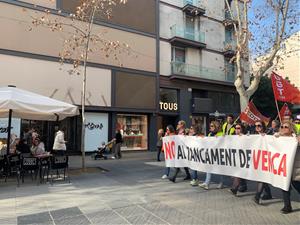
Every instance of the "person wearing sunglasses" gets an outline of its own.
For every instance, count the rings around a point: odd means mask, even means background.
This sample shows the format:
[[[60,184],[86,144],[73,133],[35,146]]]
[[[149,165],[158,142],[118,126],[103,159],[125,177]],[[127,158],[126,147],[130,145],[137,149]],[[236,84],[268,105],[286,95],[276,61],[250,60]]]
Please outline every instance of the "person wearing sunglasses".
[[[247,189],[247,185],[246,180],[241,178],[235,177],[233,177],[233,184],[230,190],[232,194],[236,196],[238,191],[240,190],[241,186],[243,186],[243,191],[241,192],[245,192]],[[235,126],[235,135],[240,136],[241,136],[245,134],[245,130],[244,126],[240,123],[237,123]]]
[[[260,204],[260,199],[265,200],[266,200],[272,199],[271,189],[267,183],[259,182],[257,184],[257,190],[254,199],[253,199],[256,204]],[[264,123],[260,121],[257,121],[255,124],[255,134],[259,134],[264,136],[265,134],[266,127]],[[263,195],[261,194],[264,193]]]
[[[166,131],[165,136],[171,136],[175,135],[175,130],[173,126],[172,125],[168,125],[166,128]],[[170,171],[170,167],[166,167],[165,173],[162,177],[162,179],[165,179],[169,177]]]
[[[300,195],[300,149],[299,144],[300,140],[300,136],[298,136],[298,146],[294,162],[294,166],[291,184],[297,191]],[[275,134],[275,137],[293,137],[294,135],[293,124],[290,122],[283,122],[281,126],[280,125],[279,133]],[[282,194],[284,203],[284,207],[280,211],[285,214],[292,212],[292,208],[290,198],[290,194],[291,186],[290,189],[287,191],[282,190]]]
[[[213,121],[210,123],[210,127],[208,136],[212,137],[213,136],[217,136],[215,137],[222,136],[223,136],[223,133],[221,129],[220,123],[217,121]],[[203,188],[207,190],[209,189],[209,185],[211,180],[211,173],[206,173],[206,178],[204,183],[199,184],[199,187]],[[221,174],[220,179],[220,183],[219,183],[217,188],[219,189],[223,187],[223,177]]]

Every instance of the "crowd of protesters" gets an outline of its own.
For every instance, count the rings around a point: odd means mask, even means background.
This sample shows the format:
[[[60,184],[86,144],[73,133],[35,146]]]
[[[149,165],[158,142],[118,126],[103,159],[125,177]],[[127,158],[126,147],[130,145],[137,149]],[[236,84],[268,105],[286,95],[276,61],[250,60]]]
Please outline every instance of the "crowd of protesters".
[[[298,147],[295,159],[293,174],[291,184],[289,191],[282,190],[282,197],[284,202],[284,206],[281,210],[282,213],[288,213],[292,212],[292,208],[290,198],[290,191],[292,187],[300,194],[300,141],[300,120],[299,116],[294,120],[289,116],[283,117],[281,123],[276,120],[271,121],[268,127],[262,121],[257,121],[254,126],[250,126],[246,122],[237,120],[235,121],[233,115],[228,115],[225,122],[221,125],[220,121],[214,120],[210,122],[208,136],[241,135],[250,135],[254,134],[267,135],[274,135],[275,137],[286,136],[294,137],[298,139]],[[162,129],[158,130],[157,155],[157,160],[160,161],[160,156],[162,149],[162,140],[163,136],[180,135],[198,136],[200,138],[205,136],[202,127],[198,124],[193,124],[190,128],[186,128],[186,123],[182,120],[177,123],[176,132],[172,125],[168,125],[166,128],[166,132]],[[198,179],[198,172],[185,167],[184,169],[185,173],[184,180],[191,180],[190,183],[193,186],[198,186],[206,190],[209,190],[212,174],[210,173],[206,173],[206,177],[204,182],[200,183]],[[257,204],[261,204],[260,200],[267,200],[272,199],[271,189],[267,183],[257,182],[256,193],[252,200]],[[232,185],[229,190],[229,192],[236,196],[238,192],[247,192],[247,180],[237,177],[232,177]],[[181,168],[174,168],[174,175],[171,174],[171,168],[167,167],[163,176],[162,179],[169,179],[170,181],[175,183],[178,174]],[[219,182],[216,188],[220,189],[224,187],[223,185],[224,177],[223,175],[213,175],[218,177]]]

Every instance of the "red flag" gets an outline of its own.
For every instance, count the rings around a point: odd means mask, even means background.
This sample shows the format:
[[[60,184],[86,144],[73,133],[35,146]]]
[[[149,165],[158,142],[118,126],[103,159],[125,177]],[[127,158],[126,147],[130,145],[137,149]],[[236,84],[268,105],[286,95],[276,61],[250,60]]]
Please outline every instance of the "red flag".
[[[248,105],[244,111],[244,112],[241,113],[240,118],[242,120],[251,125],[254,125],[256,122],[261,121],[268,125],[270,118],[268,118],[262,115],[257,109],[252,101],[248,103]]]
[[[280,112],[280,117],[282,121],[284,117],[285,116],[291,116],[292,114],[292,113],[288,107],[288,105],[286,104],[284,104],[281,109]]]
[[[300,104],[300,92],[297,88],[292,85],[287,81],[277,74],[273,72],[272,73],[271,77],[274,96],[276,101],[289,102],[293,104]]]

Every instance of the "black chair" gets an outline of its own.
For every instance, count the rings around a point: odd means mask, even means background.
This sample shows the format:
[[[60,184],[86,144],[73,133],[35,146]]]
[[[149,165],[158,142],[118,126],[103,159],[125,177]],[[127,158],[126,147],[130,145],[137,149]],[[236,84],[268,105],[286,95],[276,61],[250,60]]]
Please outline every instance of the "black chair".
[[[24,183],[24,179],[25,175],[26,172],[30,172],[33,181],[33,174],[35,175],[35,179],[36,179],[39,171],[39,162],[38,158],[34,157],[22,157],[21,162],[20,171],[20,175],[22,179],[22,183]]]
[[[50,167],[49,171],[51,176],[51,185],[53,185],[53,172],[56,172],[58,178],[59,176],[59,172],[62,171],[63,171],[64,179],[64,181],[66,177],[66,173],[67,171],[67,175],[69,183],[70,183],[70,178],[68,168],[68,156],[52,156],[50,160]]]
[[[11,176],[16,173],[18,185],[19,187],[20,170],[20,155],[18,154],[14,154],[12,155],[4,156],[6,157],[5,174],[5,182],[7,181],[7,177]]]
[[[6,179],[6,160],[4,156],[0,156],[0,175],[1,177],[5,177]]]

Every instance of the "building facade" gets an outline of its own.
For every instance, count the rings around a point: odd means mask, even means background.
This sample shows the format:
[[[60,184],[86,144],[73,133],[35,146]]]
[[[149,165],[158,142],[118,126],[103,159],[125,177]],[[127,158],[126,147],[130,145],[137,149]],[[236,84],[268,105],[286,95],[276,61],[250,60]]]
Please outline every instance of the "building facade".
[[[113,13],[114,17],[109,20],[102,18],[96,19],[93,32],[105,32],[105,38],[126,43],[131,47],[132,55],[119,55],[122,66],[116,61],[105,57],[104,53],[90,54],[87,71],[86,124],[86,135],[85,139],[86,151],[95,151],[102,141],[106,142],[113,138],[116,129],[120,129],[123,134],[124,140],[122,150],[145,150],[155,146],[156,132],[151,133],[156,127],[155,113],[157,112],[158,104],[159,76],[158,69],[158,0],[130,0],[127,4],[115,6]],[[59,59],[58,54],[61,49],[66,33],[62,32],[53,32],[49,29],[42,27],[38,27],[29,32],[33,16],[42,14],[46,10],[50,12],[49,17],[60,20],[64,19],[64,15],[74,12],[80,1],[60,0],[55,1],[41,0],[26,0],[22,1],[6,0],[0,0],[0,24],[3,33],[0,38],[0,63],[1,73],[0,86],[11,85],[80,106],[81,98],[82,76],[68,74],[73,65],[66,63],[62,66],[58,63]],[[81,120],[80,116],[67,119],[61,122],[67,129],[68,152],[75,153],[80,151]],[[55,123],[39,121],[31,121],[21,120],[21,130],[27,127],[36,127],[44,137],[48,150],[53,146]]]
[[[239,97],[234,86],[235,74],[235,65],[230,62],[235,53],[235,45],[233,25],[236,21],[232,19],[227,8],[224,0],[211,1],[185,0],[160,0],[160,75],[160,112],[158,118],[158,127],[164,127],[168,124],[175,124],[179,120],[185,120],[188,126],[192,124],[200,124],[204,133],[208,130],[207,125],[211,117],[223,115],[230,113],[238,115],[240,109],[239,104]],[[249,77],[246,78],[245,85],[249,85]]]
[[[116,7],[113,12],[113,18],[109,20],[100,18],[95,21],[94,32],[105,32],[107,39],[128,43],[132,50],[132,56],[120,55],[121,64],[100,54],[90,54],[87,71],[86,126],[86,151],[93,151],[103,142],[113,139],[116,129],[120,129],[124,139],[122,150],[155,150],[157,129],[164,128],[169,124],[176,125],[177,121],[183,119],[189,124],[201,124],[204,134],[207,129],[207,124],[212,116],[239,112],[239,98],[234,86],[235,68],[229,61],[234,54],[234,38],[232,25],[235,21],[230,17],[226,9],[224,0],[209,1],[187,0],[130,0],[124,5]],[[0,24],[2,31],[0,38],[0,67],[1,71],[0,86],[11,85],[80,106],[81,96],[82,76],[69,74],[72,65],[67,63],[60,67],[58,54],[62,47],[62,43],[66,34],[39,27],[29,31],[32,20],[31,16],[49,11],[52,18],[62,19],[66,13],[73,13],[80,0],[25,0],[21,1],[7,0],[0,0]],[[61,121],[67,129],[68,152],[79,153],[81,140],[81,120],[79,116]],[[43,121],[31,121],[21,120],[20,132],[28,127],[36,127],[44,138],[48,149],[51,149],[54,138],[55,123]],[[246,79],[245,86],[250,82]]]

